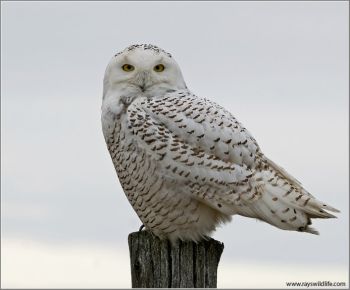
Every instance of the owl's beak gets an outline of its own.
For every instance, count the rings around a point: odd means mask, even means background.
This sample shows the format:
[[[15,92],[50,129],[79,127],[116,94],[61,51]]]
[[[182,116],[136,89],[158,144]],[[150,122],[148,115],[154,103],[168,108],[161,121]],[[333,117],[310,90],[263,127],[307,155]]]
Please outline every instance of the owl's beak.
[[[139,85],[140,88],[143,93],[145,90],[145,84],[141,84],[143,85]]]
[[[136,78],[135,83],[141,90],[143,92],[145,92],[146,88],[150,85],[150,76],[148,72],[146,71],[140,71],[142,72],[138,73]]]

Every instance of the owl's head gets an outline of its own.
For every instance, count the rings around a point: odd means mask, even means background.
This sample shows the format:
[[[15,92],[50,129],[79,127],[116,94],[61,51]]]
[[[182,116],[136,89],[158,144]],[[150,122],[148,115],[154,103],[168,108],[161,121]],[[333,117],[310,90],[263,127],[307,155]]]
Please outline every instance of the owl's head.
[[[132,45],[128,47],[114,56],[109,63],[106,70],[104,80],[104,96],[109,93],[118,92],[124,95],[140,95],[151,96],[160,95],[170,90],[177,90],[186,88],[181,71],[178,65],[171,55],[162,49],[153,45],[144,44]]]

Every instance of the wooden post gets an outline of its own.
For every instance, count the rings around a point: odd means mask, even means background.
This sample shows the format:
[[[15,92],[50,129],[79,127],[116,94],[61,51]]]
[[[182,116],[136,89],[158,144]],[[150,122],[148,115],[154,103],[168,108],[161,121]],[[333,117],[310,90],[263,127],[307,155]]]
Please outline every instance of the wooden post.
[[[148,231],[140,231],[129,234],[128,238],[131,264],[132,288],[217,288],[217,269],[221,254],[223,253],[224,244],[213,239],[203,240],[197,244],[193,242],[178,242],[175,246],[166,240],[161,240]]]

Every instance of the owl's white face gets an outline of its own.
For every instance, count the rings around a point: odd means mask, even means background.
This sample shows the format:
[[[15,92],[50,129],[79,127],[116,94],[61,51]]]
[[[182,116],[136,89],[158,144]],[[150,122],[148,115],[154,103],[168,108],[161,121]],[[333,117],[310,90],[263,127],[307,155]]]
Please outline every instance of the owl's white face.
[[[170,90],[177,90],[186,88],[180,68],[174,59],[166,52],[156,47],[148,45],[135,45],[127,48],[122,52],[113,57],[107,67],[104,80],[104,95],[116,94],[120,94],[124,96],[135,96],[139,95],[151,97],[164,94]]]

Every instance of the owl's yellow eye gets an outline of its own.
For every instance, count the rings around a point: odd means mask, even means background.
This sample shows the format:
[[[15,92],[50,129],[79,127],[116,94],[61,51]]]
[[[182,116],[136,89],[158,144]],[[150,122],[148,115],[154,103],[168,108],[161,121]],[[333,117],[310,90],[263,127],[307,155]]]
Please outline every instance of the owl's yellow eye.
[[[122,67],[123,70],[127,72],[133,71],[135,68],[133,65],[128,64],[124,64]]]
[[[163,64],[159,64],[153,67],[154,71],[159,72],[160,72],[164,71],[165,67]]]

